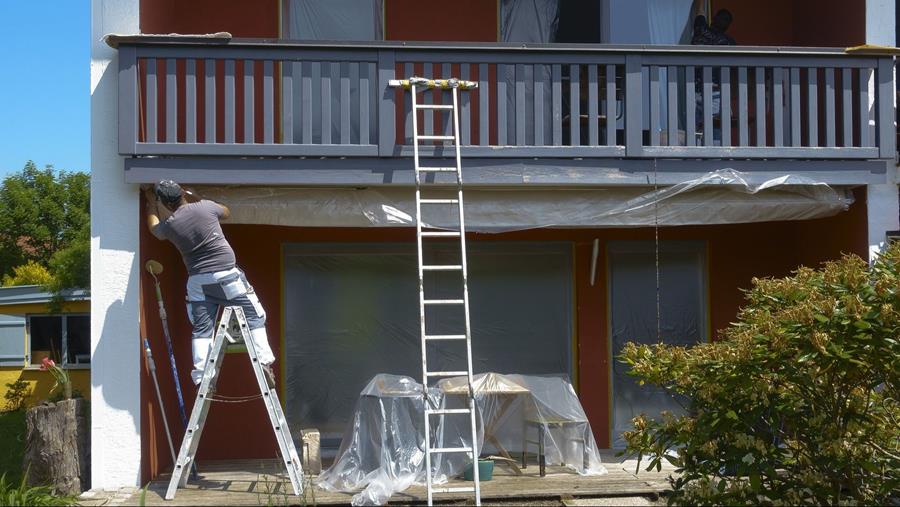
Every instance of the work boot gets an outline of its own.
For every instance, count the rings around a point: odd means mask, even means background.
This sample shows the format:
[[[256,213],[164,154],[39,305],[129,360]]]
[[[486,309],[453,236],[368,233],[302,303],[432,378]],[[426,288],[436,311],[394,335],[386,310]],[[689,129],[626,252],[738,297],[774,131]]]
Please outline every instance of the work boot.
[[[272,364],[266,364],[261,366],[262,368],[268,385],[270,389],[275,389],[276,386],[274,370],[273,369]]]

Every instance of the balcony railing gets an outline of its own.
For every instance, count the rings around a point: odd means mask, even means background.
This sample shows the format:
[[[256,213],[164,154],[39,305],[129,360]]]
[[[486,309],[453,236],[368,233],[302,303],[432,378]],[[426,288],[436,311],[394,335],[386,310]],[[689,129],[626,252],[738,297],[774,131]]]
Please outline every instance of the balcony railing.
[[[351,44],[332,45],[262,41],[208,42],[138,37],[119,39],[119,153],[130,156],[335,157],[387,157],[411,155],[411,114],[408,93],[388,87],[388,80],[404,76],[458,77],[479,82],[478,90],[462,93],[460,112],[461,141],[464,155],[483,157],[522,157],[891,159],[895,153],[893,58],[889,56],[849,54],[834,49],[796,48],[571,45]],[[449,133],[450,124],[440,111],[419,111],[423,134]],[[449,103],[449,92],[423,92],[424,103]],[[445,148],[438,142],[424,148],[440,154]]]

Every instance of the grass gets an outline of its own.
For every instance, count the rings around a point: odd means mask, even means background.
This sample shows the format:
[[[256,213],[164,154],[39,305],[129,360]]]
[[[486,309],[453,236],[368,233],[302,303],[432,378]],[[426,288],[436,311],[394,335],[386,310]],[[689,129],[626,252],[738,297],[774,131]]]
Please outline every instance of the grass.
[[[0,474],[6,474],[6,483],[18,484],[22,478],[25,441],[25,410],[19,410],[0,413],[0,446],[2,450],[0,454]]]

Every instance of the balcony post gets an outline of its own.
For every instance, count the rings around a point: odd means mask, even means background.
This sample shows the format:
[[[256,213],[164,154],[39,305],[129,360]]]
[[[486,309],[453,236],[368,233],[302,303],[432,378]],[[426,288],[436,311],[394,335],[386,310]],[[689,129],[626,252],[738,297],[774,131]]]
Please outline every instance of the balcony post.
[[[139,105],[137,90],[137,83],[138,75],[136,59],[136,48],[129,46],[121,46],[118,50],[119,61],[118,80],[118,151],[120,155],[132,155],[136,152],[137,132],[137,109]]]
[[[382,49],[378,51],[378,90],[381,94],[378,103],[378,156],[387,157],[394,155],[396,129],[395,122],[396,114],[395,89],[388,85],[389,81],[395,78],[395,54],[393,50]]]
[[[893,78],[894,67],[893,56],[878,57],[877,70],[877,98],[876,123],[878,135],[878,144],[880,157],[884,159],[894,159],[896,154],[896,129],[895,122],[894,85]]]
[[[626,157],[636,157],[642,155],[642,91],[641,56],[633,54],[625,57],[625,137]]]

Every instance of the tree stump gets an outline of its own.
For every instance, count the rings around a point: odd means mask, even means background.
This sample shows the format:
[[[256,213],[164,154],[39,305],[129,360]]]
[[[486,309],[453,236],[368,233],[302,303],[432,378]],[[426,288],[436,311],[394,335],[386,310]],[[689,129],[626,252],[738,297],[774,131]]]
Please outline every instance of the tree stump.
[[[72,494],[77,495],[89,488],[89,451],[90,447],[87,411],[87,403],[82,399],[73,399],[52,403],[48,402],[29,409],[26,414],[26,446],[23,466],[27,474],[27,484],[32,485],[53,485],[57,494]]]

